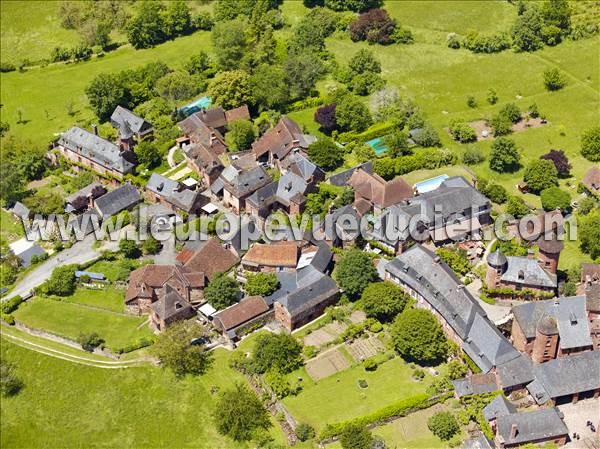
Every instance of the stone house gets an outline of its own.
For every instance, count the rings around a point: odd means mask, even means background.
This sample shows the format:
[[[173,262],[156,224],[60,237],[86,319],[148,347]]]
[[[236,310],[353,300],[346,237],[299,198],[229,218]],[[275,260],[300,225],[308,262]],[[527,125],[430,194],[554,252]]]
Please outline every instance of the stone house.
[[[232,164],[222,171],[220,177],[211,186],[211,193],[227,207],[231,208],[237,214],[246,207],[246,199],[259,189],[269,184],[272,180],[271,178],[262,166],[256,166],[248,170],[243,170],[238,168]]]
[[[158,300],[151,305],[150,322],[150,326],[159,332],[163,331],[175,322],[191,318],[195,315],[195,311],[193,307],[177,290],[168,283],[165,286],[164,293],[160,296]]]
[[[315,136],[303,134],[298,124],[284,115],[275,126],[267,131],[258,139],[252,145],[252,149],[258,161],[279,167],[280,162],[287,158],[290,153],[299,152],[305,155],[308,146],[316,140]]]
[[[239,339],[243,335],[244,330],[272,319],[273,314],[272,310],[261,296],[253,296],[244,298],[239,302],[213,315],[213,326],[225,336],[232,341]]]
[[[125,183],[119,187],[95,199],[93,204],[100,217],[104,220],[125,210],[131,210],[138,204],[142,202],[142,198],[136,188],[131,183]]]
[[[181,211],[190,214],[198,214],[203,206],[209,202],[208,197],[204,196],[199,192],[188,188],[182,183],[170,179],[157,173],[153,173],[148,182],[145,189],[145,198],[168,207],[174,211]]]
[[[118,132],[118,143],[121,148],[128,150],[132,150],[137,141],[152,135],[153,131],[152,124],[148,122],[144,119],[131,111],[119,105],[115,109],[110,119],[111,124]]]

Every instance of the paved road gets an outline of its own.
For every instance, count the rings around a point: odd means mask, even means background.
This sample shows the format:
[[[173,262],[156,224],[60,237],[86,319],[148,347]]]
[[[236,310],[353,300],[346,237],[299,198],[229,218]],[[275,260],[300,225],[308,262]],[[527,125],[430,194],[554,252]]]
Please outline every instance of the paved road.
[[[88,262],[94,259],[100,255],[101,251],[107,249],[114,250],[118,248],[118,242],[114,241],[106,242],[99,248],[93,248],[95,240],[93,232],[83,240],[74,244],[71,248],[62,251],[41,264],[26,275],[18,284],[3,300],[18,295],[23,295],[29,292],[34,288],[40,285],[49,278],[52,272],[57,266],[69,264],[80,264]]]

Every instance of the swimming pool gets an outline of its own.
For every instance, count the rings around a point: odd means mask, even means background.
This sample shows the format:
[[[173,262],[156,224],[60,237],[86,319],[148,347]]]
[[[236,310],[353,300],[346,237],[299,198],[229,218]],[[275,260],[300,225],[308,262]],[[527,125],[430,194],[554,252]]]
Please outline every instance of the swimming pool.
[[[186,116],[188,116],[203,109],[207,109],[211,104],[211,98],[207,96],[204,96],[181,108],[180,107],[180,111]]]
[[[379,137],[370,140],[366,142],[368,145],[372,147],[377,155],[383,154],[383,153],[387,152],[389,148],[388,147],[383,141],[384,137]]]
[[[416,183],[413,187],[421,194],[427,192],[432,191],[436,189],[440,186],[442,182],[449,178],[449,175],[444,174]]]

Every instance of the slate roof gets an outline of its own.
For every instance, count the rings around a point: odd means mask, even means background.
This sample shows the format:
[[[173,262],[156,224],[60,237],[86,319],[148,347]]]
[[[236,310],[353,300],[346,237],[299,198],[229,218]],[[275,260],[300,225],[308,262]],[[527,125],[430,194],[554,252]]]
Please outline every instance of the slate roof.
[[[507,259],[505,255],[498,249],[492,253],[488,255],[487,261],[488,265],[493,266],[491,267],[497,268],[504,267],[507,263]]]
[[[461,339],[466,340],[476,314],[487,316],[482,308],[465,288],[460,283],[450,268],[433,253],[420,244],[416,244],[389,262],[386,267],[387,272],[400,279],[422,295],[434,309],[440,313]]]
[[[80,197],[89,197],[96,188],[96,191],[101,191],[100,188],[104,189],[104,193],[106,191],[100,182],[93,182],[76,192],[70,195],[66,199],[66,203],[70,203],[74,201]]]
[[[129,173],[135,166],[124,157],[119,147],[113,143],[79,127],[74,127],[64,132],[57,142],[64,147],[85,157],[103,166],[121,173]]]
[[[506,269],[501,277],[501,281],[517,284],[541,287],[548,287],[552,288],[557,286],[557,276],[541,267],[537,260],[522,256],[507,256],[507,264]]]
[[[168,320],[180,316],[181,318],[193,315],[193,309],[190,303],[184,298],[173,288],[168,284],[165,285],[165,293],[151,306],[154,312],[163,320]]]
[[[228,331],[240,326],[269,311],[269,307],[265,301],[261,296],[252,296],[241,299],[241,301],[215,314],[213,319],[220,322],[225,331]]]
[[[201,198],[200,192],[181,187],[180,183],[157,173],[153,173],[146,186],[147,189],[165,198],[166,201],[189,213],[193,211],[194,207]],[[209,202],[207,198],[205,202]]]
[[[496,373],[498,382],[502,388],[512,388],[510,387],[525,385],[534,379],[533,368],[533,364],[530,358],[525,354],[520,354],[518,357],[501,364],[496,367]]]
[[[265,299],[269,305],[278,302],[287,309],[292,318],[330,298],[339,292],[337,285],[332,278],[322,273],[310,265],[294,272],[278,272],[277,277],[280,283],[280,288],[270,296]]]
[[[227,190],[235,197],[240,198],[249,195],[272,181],[270,177],[263,167],[258,166],[250,170],[238,172],[230,181],[225,180],[224,187]],[[221,175],[221,178],[225,178],[226,168]]]
[[[462,449],[495,449],[495,444],[493,441],[489,440],[482,434],[477,437],[468,439],[462,444]]]
[[[324,179],[325,173],[319,166],[303,155],[299,153],[292,153],[285,161],[285,168],[296,175],[302,177],[305,181],[309,182],[312,180],[317,180]]]
[[[267,207],[276,202],[288,207],[292,202],[300,204],[306,200],[304,195],[307,191],[309,186],[303,178],[291,172],[282,175],[279,180],[266,185],[255,192],[247,199],[253,206],[260,208]]]
[[[101,215],[103,219],[105,219],[122,211],[130,208],[143,200],[136,188],[131,183],[126,183],[110,192],[109,192],[95,200],[95,208]]]
[[[358,223],[359,223],[363,215],[359,213],[353,205],[346,205],[334,210],[326,215],[323,224],[323,233],[326,239],[330,241],[334,241],[338,239],[338,236],[345,236],[346,232],[343,226],[347,225],[345,216],[350,217]]]
[[[561,298],[528,302],[513,307],[512,311],[514,318],[518,323],[527,338],[534,338],[540,323],[544,317],[550,317],[554,318],[559,336],[559,344],[562,349],[567,349],[578,348],[592,345],[586,307],[586,296],[574,296],[576,297]]]
[[[360,168],[353,173],[348,181],[348,185],[352,187],[359,196],[382,208],[388,207],[401,202],[413,196],[413,188],[400,177],[397,177],[390,181],[385,181],[380,175],[367,173]]]
[[[95,209],[90,209],[78,215],[72,216],[68,221],[69,225],[76,229],[82,230],[84,235],[87,235],[96,229],[100,229],[101,225],[100,226],[101,220],[99,215]]]
[[[39,244],[31,242],[25,249],[20,252],[15,254],[20,260],[22,266],[26,268],[31,265],[31,259],[35,256],[40,256],[47,253]]]
[[[496,383],[496,376],[492,373],[478,373],[465,378],[451,381],[455,388],[455,392],[459,398],[470,395],[477,394],[491,393],[498,390],[498,387]]]
[[[487,406],[483,408],[483,415],[488,422],[501,416],[510,415],[508,414],[516,413],[516,407],[510,402],[506,398],[502,393],[493,399]]]
[[[507,445],[513,445],[522,444],[533,441],[545,440],[568,435],[568,430],[562,419],[560,412],[555,408],[538,409],[534,411],[522,413],[514,413],[498,417],[496,422],[497,428],[497,434],[501,440]],[[511,436],[512,425],[516,426],[517,433],[515,437]]]
[[[312,266],[321,272],[326,272],[333,258],[333,254],[330,248],[326,243],[321,241],[316,244],[317,250],[310,263]]]
[[[147,134],[152,129],[152,125],[144,119],[131,111],[119,105],[115,109],[110,119],[113,127],[118,128],[125,124],[129,130],[137,134]]]
[[[537,383],[532,382],[527,388],[528,388],[538,403],[543,403],[545,398],[538,399],[533,392],[542,392],[546,394],[548,398],[554,398],[594,390],[600,388],[600,376],[596,375],[600,372],[600,351],[587,351],[580,353],[571,355],[551,360],[541,364],[535,364],[533,370]]]
[[[369,174],[373,174],[373,165],[372,161],[369,161],[354,167],[346,170],[336,174],[330,176],[328,180],[330,184],[338,186],[346,186],[353,173],[359,169],[361,169],[365,172]]]

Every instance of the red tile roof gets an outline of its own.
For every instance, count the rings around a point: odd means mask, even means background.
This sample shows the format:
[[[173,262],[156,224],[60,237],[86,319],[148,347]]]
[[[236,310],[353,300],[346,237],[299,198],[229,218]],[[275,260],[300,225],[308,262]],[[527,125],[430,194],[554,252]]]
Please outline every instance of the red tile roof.
[[[261,296],[252,296],[242,299],[239,303],[235,304],[224,310],[216,314],[213,319],[220,322],[225,331],[235,328],[268,311],[269,307],[265,301]]]
[[[222,247],[220,243],[215,239],[211,238],[198,248],[191,256],[187,257],[187,253],[183,258],[181,253],[177,256],[177,260],[186,259],[183,266],[184,271],[191,272],[203,272],[210,281],[215,274],[227,271],[239,262],[239,258],[230,251]]]
[[[358,169],[353,173],[348,182],[348,185],[354,188],[355,192],[361,197],[380,207],[388,207],[392,205],[397,204],[409,198],[413,197],[413,188],[400,177],[387,182],[377,174],[372,174],[368,173],[362,169]]]
[[[296,267],[298,256],[298,245],[294,242],[284,241],[270,244],[256,244],[251,247],[243,257],[243,262],[257,265],[273,267]]]

